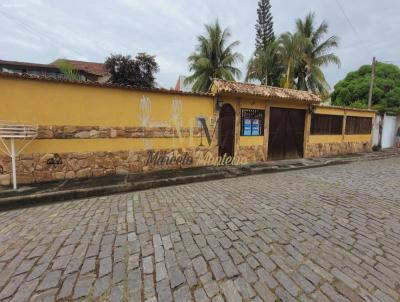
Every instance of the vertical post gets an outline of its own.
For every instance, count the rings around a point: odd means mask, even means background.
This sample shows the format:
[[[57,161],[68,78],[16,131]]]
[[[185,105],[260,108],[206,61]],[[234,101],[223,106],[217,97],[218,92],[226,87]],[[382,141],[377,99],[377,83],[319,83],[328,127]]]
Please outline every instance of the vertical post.
[[[16,157],[15,142],[14,138],[11,138],[11,151],[12,165],[12,169],[13,185],[13,189],[15,190],[17,189],[16,172]]]
[[[377,57],[373,57],[372,67],[371,76],[370,87],[369,92],[368,105],[368,109],[371,109],[372,105],[373,86],[374,84],[375,74],[376,58]]]

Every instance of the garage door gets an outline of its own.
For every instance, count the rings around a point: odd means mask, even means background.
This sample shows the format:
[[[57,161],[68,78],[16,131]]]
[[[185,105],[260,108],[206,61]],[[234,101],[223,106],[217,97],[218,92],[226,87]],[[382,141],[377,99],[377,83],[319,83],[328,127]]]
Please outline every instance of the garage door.
[[[305,124],[305,111],[303,110],[279,108],[271,108],[270,112],[269,127],[268,156],[268,160],[288,159],[299,158],[303,157],[304,128]]]

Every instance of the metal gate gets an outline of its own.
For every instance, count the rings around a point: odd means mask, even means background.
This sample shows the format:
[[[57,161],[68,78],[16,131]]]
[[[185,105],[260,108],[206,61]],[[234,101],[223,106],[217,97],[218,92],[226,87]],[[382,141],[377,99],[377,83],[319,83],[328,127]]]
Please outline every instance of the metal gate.
[[[299,158],[303,157],[304,130],[305,124],[305,110],[277,108],[271,108],[270,112],[269,125],[268,155],[268,160],[288,159]]]
[[[234,156],[234,149],[235,127],[235,112],[232,106],[228,104],[224,104],[221,109],[219,116],[219,156],[223,156],[225,154],[228,156]]]

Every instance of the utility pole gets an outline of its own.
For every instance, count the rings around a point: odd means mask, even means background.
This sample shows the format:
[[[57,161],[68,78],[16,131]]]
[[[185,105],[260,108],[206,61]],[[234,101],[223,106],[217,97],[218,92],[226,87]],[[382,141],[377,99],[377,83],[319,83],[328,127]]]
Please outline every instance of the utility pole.
[[[370,87],[369,92],[368,105],[368,109],[371,109],[372,105],[373,86],[374,85],[375,73],[376,61],[376,57],[373,57],[372,67],[371,76]]]

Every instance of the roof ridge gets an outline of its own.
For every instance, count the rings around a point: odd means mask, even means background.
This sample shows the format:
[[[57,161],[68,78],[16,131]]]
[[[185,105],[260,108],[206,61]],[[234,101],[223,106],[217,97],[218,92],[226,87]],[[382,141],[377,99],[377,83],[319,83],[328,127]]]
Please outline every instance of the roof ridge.
[[[242,82],[227,80],[217,78],[213,78],[213,80],[222,81],[230,83],[241,84],[247,85],[251,85],[257,87],[263,87],[267,88],[283,90],[287,90],[296,92],[309,93],[315,95],[317,95],[311,91],[299,90],[291,88],[286,88],[273,86],[262,84],[258,84],[247,82]]]

